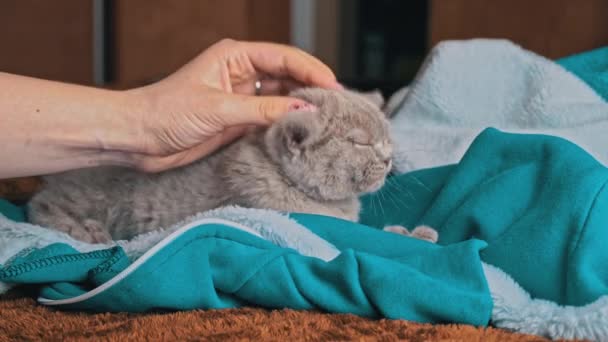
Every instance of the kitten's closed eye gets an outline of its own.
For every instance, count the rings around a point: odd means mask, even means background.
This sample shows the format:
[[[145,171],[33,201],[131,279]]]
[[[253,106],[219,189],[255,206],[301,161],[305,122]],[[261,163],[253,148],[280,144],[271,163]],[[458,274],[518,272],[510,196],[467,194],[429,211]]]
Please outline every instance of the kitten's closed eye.
[[[361,130],[357,129],[355,129],[348,135],[347,140],[353,144],[357,147],[368,147],[372,146],[372,143],[370,138],[368,134],[365,132]]]
[[[367,148],[372,147],[372,144],[370,143],[365,142],[361,142],[349,139],[349,140],[355,147],[360,148]]]

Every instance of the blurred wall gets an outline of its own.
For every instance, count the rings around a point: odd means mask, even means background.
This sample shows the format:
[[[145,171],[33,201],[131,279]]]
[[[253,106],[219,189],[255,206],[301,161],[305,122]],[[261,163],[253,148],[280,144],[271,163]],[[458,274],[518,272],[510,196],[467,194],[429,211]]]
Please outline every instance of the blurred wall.
[[[133,86],[160,78],[175,70],[212,44],[223,38],[230,38],[244,40],[264,40],[285,43],[289,43],[289,1],[281,0],[117,0],[115,5],[116,45],[116,74],[115,83],[120,86]]]
[[[92,83],[92,72],[93,68],[92,43],[93,28],[92,23],[92,1],[82,0],[62,0],[58,1],[36,0],[0,0],[0,71],[87,84]]]
[[[91,85],[99,77],[93,69],[101,63],[94,37],[99,37],[94,12],[100,3],[107,5],[106,38],[106,86],[122,88],[141,85],[163,77],[173,71],[212,43],[224,37],[239,39],[264,40],[297,44],[321,58],[342,77],[353,80],[353,84],[362,84],[359,80],[365,72],[358,67],[367,51],[360,51],[363,44],[365,20],[375,13],[381,13],[386,28],[375,27],[386,36],[400,37],[399,46],[414,44],[413,38],[407,36],[412,18],[425,17],[422,30],[428,38],[426,48],[415,53],[423,54],[439,41],[449,39],[465,39],[478,37],[507,38],[549,58],[555,58],[608,44],[608,0],[407,0],[219,0],[0,0],[0,70],[15,73]],[[382,53],[387,59],[398,52],[387,45]],[[421,10],[421,6],[400,5],[415,2],[427,4],[429,10]],[[383,80],[367,80],[369,84]]]
[[[264,40],[289,43],[289,0],[0,0],[0,71],[84,84],[93,84],[97,77],[94,68],[103,56],[96,56],[99,51],[109,53],[105,61],[108,69],[106,86],[121,88],[139,86],[163,77],[175,70],[213,43],[223,38],[254,40]],[[106,20],[99,20],[99,9],[106,9]],[[100,42],[100,33],[96,30],[104,30],[105,36]],[[96,48],[96,43],[106,44],[105,49]]]
[[[608,45],[608,0],[430,0],[430,28],[429,45],[432,46],[445,39],[465,39],[481,37],[510,39],[526,48],[549,58],[557,58],[595,48]]]

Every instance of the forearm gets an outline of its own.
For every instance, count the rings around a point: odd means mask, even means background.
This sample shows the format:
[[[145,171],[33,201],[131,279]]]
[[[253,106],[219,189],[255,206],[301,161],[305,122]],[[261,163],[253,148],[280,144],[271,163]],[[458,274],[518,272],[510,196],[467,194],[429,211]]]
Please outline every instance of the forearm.
[[[141,141],[141,127],[139,118],[133,109],[133,100],[128,92],[112,91],[0,73],[0,179],[4,178],[52,173],[77,168],[108,164],[126,164],[130,162],[128,156],[130,152],[140,152],[136,142]]]

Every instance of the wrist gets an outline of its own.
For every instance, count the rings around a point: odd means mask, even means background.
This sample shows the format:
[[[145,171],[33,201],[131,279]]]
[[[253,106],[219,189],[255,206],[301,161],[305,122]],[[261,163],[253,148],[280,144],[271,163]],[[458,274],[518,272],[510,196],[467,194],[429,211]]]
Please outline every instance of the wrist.
[[[140,88],[131,90],[113,91],[111,95],[114,118],[107,120],[113,123],[113,128],[107,129],[108,144],[109,150],[120,151],[128,153],[148,153],[146,141],[149,129],[146,126],[146,113],[149,113],[149,103]]]
[[[73,108],[69,108],[69,114],[58,129],[49,130],[49,134],[45,140],[51,146],[56,146],[61,149],[76,152],[70,156],[76,164],[80,163],[84,166],[109,165],[133,166],[133,154],[143,152],[143,144],[142,111],[137,101],[128,91],[122,91],[79,87],[81,97],[84,101],[73,101],[78,104]]]
[[[134,166],[133,155],[143,152],[143,139],[142,116],[143,111],[135,98],[127,91],[88,88],[82,89],[88,93],[83,93],[84,97],[88,98],[87,105],[89,110],[83,110],[79,115],[74,116],[75,120],[67,120],[61,130],[54,130],[48,140],[51,145],[60,146],[76,152],[69,157],[74,163],[74,167],[89,166],[107,165]]]
[[[158,147],[154,144],[155,138],[155,133],[158,127],[159,117],[155,114],[159,112],[158,105],[158,97],[155,90],[149,86],[122,91],[117,94],[117,103],[121,103],[121,111],[123,116],[131,127],[129,131],[124,134],[129,134],[130,139],[125,139],[123,147],[125,152],[144,154],[159,154]]]

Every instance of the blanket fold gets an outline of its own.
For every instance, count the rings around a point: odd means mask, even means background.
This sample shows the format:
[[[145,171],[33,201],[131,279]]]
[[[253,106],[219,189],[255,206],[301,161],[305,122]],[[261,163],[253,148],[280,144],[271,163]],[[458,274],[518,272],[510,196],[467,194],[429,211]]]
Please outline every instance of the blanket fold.
[[[66,244],[54,244],[15,258],[0,271],[0,280],[12,283],[43,283],[40,296],[43,303],[73,309],[100,311],[123,311],[140,312],[154,309],[181,310],[199,308],[222,308],[254,305],[272,308],[317,309],[332,312],[348,312],[368,317],[402,318],[426,322],[460,322],[484,326],[489,320],[492,306],[479,257],[479,250],[486,244],[473,240],[443,247],[325,217],[306,215],[316,230],[335,230],[334,220],[341,222],[351,235],[365,230],[366,245],[359,239],[358,249],[346,248],[335,258],[329,262],[313,257],[306,257],[291,249],[281,247],[230,225],[209,223],[204,220],[174,232],[132,263],[120,247],[80,254]],[[361,246],[370,246],[383,245],[383,253],[377,253],[372,247],[369,252]],[[345,234],[335,241],[342,245],[349,243]]]

